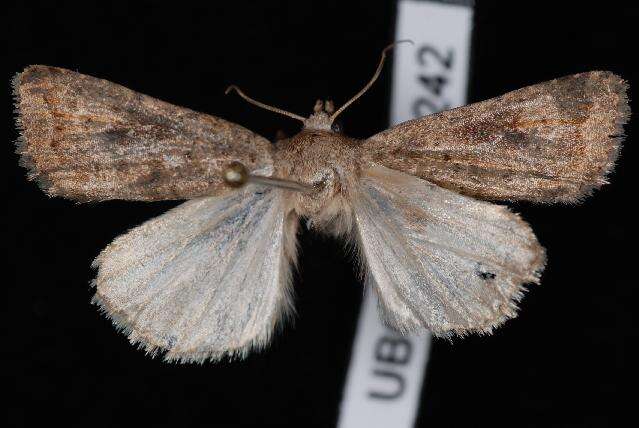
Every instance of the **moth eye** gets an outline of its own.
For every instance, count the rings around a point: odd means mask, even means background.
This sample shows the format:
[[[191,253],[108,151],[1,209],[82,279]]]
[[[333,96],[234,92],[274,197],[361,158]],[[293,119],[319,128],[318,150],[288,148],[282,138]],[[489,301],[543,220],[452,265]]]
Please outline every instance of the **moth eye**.
[[[342,127],[341,123],[337,122],[334,122],[331,126],[331,130],[338,133],[342,131]]]
[[[324,103],[324,110],[327,114],[331,114],[334,113],[335,109],[334,104],[332,100],[326,100]]]
[[[232,161],[223,171],[223,178],[226,184],[232,187],[240,187],[247,183],[249,176],[248,169],[241,163],[236,161]]]

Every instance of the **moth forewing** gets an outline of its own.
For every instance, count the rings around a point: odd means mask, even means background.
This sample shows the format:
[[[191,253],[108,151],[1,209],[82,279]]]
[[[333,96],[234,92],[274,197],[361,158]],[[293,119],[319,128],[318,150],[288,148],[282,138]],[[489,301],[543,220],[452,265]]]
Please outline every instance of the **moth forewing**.
[[[18,126],[21,131],[18,148],[22,164],[29,169],[29,178],[36,180],[50,196],[60,196],[80,201],[97,201],[111,199],[144,200],[185,199],[224,193],[229,190],[223,180],[222,171],[232,161],[242,162],[249,171],[264,175],[272,174],[272,146],[269,141],[240,126],[218,118],[166,103],[107,81],[60,68],[35,65],[28,67],[13,80]]]
[[[496,98],[405,122],[369,138],[362,146],[362,157],[397,170],[426,179],[440,186],[474,197],[491,200],[524,200],[536,202],[576,202],[607,182],[606,177],[613,168],[623,136],[623,125],[627,122],[630,112],[626,93],[628,85],[619,77],[610,72],[596,71],[564,77],[517,90]]]

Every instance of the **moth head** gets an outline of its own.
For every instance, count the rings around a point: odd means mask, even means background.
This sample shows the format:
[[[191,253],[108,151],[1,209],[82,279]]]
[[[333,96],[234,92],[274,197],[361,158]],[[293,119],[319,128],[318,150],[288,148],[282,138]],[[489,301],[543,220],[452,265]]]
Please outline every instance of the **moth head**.
[[[267,110],[287,116],[300,121],[304,124],[304,129],[340,132],[339,126],[334,126],[334,122],[339,115],[355,101],[365,93],[374,83],[380,74],[386,57],[386,53],[398,43],[407,42],[413,43],[408,40],[402,40],[394,43],[383,49],[378,66],[373,76],[364,87],[336,111],[333,103],[330,99],[325,101],[319,100],[316,101],[312,114],[307,119],[301,116],[260,102],[253,99],[244,94],[237,86],[233,85],[229,86],[224,93],[228,94],[233,89],[243,98],[250,103]]]
[[[333,101],[331,100],[324,100],[318,99],[314,105],[313,112],[308,118],[304,120],[304,128],[311,130],[336,131],[333,128],[333,118],[330,116],[335,112]]]

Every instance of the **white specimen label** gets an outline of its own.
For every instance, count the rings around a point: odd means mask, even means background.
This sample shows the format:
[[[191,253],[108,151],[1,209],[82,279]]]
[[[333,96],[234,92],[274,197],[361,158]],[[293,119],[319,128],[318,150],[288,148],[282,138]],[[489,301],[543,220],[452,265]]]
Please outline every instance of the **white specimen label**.
[[[397,12],[396,40],[411,39],[415,45],[399,44],[393,52],[393,74],[391,100],[391,125],[418,117],[465,104],[467,91],[473,7],[466,5],[431,1],[399,0]],[[376,297],[367,289],[362,307],[341,406],[338,426],[342,428],[379,427],[407,428],[414,426],[430,347],[430,335],[414,336],[402,336],[383,325],[378,315]]]

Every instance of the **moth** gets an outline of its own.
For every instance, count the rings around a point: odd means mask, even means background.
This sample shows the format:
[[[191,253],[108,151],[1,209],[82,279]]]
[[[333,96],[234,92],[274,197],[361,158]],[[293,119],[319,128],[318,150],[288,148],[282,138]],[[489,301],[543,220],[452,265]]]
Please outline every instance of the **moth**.
[[[20,135],[16,148],[29,175],[48,194],[82,202],[116,199],[145,201],[188,200],[182,204],[116,238],[95,260],[94,302],[132,342],[153,355],[161,353],[167,361],[192,362],[239,357],[268,344],[276,328],[292,312],[291,269],[296,264],[298,222],[303,218],[312,229],[349,240],[357,247],[365,284],[376,292],[383,321],[403,334],[429,330],[439,336],[489,333],[515,315],[526,284],[539,283],[546,255],[528,224],[507,207],[494,202],[577,203],[602,185],[615,163],[629,112],[625,81],[611,72],[597,71],[576,74],[520,89],[499,97],[402,123],[364,140],[353,139],[335,129],[335,119],[373,84],[381,70],[389,47],[384,50],[374,75],[363,89],[336,111],[332,102],[319,100],[308,118],[260,103],[233,86],[229,87],[250,103],[303,122],[297,135],[272,142],[236,124],[158,100],[107,81],[59,68],[35,65],[16,75],[13,81]]]

